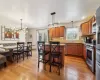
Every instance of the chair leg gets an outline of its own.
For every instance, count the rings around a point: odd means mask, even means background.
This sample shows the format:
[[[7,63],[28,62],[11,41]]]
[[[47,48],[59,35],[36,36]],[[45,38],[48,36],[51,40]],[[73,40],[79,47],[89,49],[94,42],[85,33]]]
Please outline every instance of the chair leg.
[[[31,52],[31,57],[32,55],[32,50]]]
[[[13,60],[14,58],[14,53],[12,56]]]
[[[59,73],[57,74],[60,75],[60,66],[58,66]]]
[[[18,64],[18,59],[19,55],[17,53],[17,62]]]
[[[44,63],[44,70],[46,70],[46,63]]]
[[[23,54],[23,61],[24,59],[24,52]]]
[[[4,67],[7,67],[7,65],[5,61],[4,63]]]
[[[21,57],[20,54],[18,54],[20,60]]]
[[[27,60],[28,58],[28,51],[27,53]]]
[[[38,69],[39,67],[39,59],[38,61]]]
[[[52,67],[50,63],[50,67],[49,72],[51,72],[51,67]]]

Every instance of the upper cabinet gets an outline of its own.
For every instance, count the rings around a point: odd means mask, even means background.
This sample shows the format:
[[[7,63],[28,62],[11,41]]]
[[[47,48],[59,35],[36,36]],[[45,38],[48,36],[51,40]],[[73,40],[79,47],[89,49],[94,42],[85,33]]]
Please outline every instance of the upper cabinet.
[[[86,22],[81,24],[81,29],[82,35],[91,35],[92,33],[92,23],[95,22],[95,17],[93,16],[90,20]]]
[[[66,27],[63,26],[59,27],[49,28],[49,37],[50,39],[55,38],[64,37],[65,29],[65,28]]]
[[[49,38],[51,39],[53,34],[52,33],[52,28],[49,28]]]
[[[64,25],[63,27],[62,25],[60,28],[60,37],[64,37],[65,29]]]
[[[55,37],[59,37],[60,33],[60,28],[59,27],[55,27]]]
[[[89,34],[93,33],[92,32],[92,20],[91,20],[87,23],[89,23]]]
[[[89,24],[90,23],[86,22],[82,24],[81,23],[81,27],[82,35],[88,35],[89,33]]]

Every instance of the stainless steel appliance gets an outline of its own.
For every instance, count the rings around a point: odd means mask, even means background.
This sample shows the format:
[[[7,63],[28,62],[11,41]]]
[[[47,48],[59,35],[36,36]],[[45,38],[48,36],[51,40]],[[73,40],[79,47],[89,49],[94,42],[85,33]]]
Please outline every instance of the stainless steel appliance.
[[[99,7],[96,12],[96,26],[97,24],[96,28],[97,32],[96,30],[96,41],[97,39],[96,44],[96,80],[100,80],[100,7]]]
[[[90,43],[91,45],[92,41],[92,38],[88,37],[85,37],[85,43]]]
[[[100,50],[96,50],[96,80],[100,80]]]
[[[94,46],[91,44],[86,44],[86,54],[87,52],[86,62],[93,73],[95,73],[95,55]]]
[[[96,37],[97,41],[95,42],[97,42],[96,47],[96,49],[100,49],[100,7],[99,7],[96,12],[96,25],[97,23],[96,29],[97,27],[96,31],[97,29],[96,33]]]
[[[96,33],[96,20],[93,24],[92,22],[92,33]]]

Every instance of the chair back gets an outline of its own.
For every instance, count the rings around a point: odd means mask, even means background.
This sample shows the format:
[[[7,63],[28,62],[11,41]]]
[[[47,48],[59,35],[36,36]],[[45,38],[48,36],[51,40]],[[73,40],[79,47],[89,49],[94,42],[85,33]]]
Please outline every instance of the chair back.
[[[17,42],[17,52],[24,52],[24,42]]]
[[[30,51],[32,51],[32,42],[27,42],[27,49]]]
[[[50,52],[53,53],[59,53],[60,51],[60,42],[54,42],[50,41]]]
[[[38,41],[38,55],[44,56],[45,48],[45,42],[43,41]]]

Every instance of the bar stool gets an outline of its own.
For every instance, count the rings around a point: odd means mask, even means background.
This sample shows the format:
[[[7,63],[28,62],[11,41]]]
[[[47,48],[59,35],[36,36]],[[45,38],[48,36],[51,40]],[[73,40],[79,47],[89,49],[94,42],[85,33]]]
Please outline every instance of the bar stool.
[[[41,62],[45,64],[44,67],[45,70],[46,68],[46,63],[50,62],[49,61],[49,59],[47,60],[46,61],[45,56],[49,54],[49,51],[46,51],[45,48],[45,42],[43,41],[38,41],[38,69],[39,67],[39,63]]]
[[[50,42],[50,71],[51,73],[51,68],[52,66],[56,66],[57,67],[59,72],[58,71],[58,75],[60,75],[60,69],[62,65],[61,61],[62,63],[61,59],[62,61],[61,57],[63,56],[61,56],[60,47],[60,42]]]

